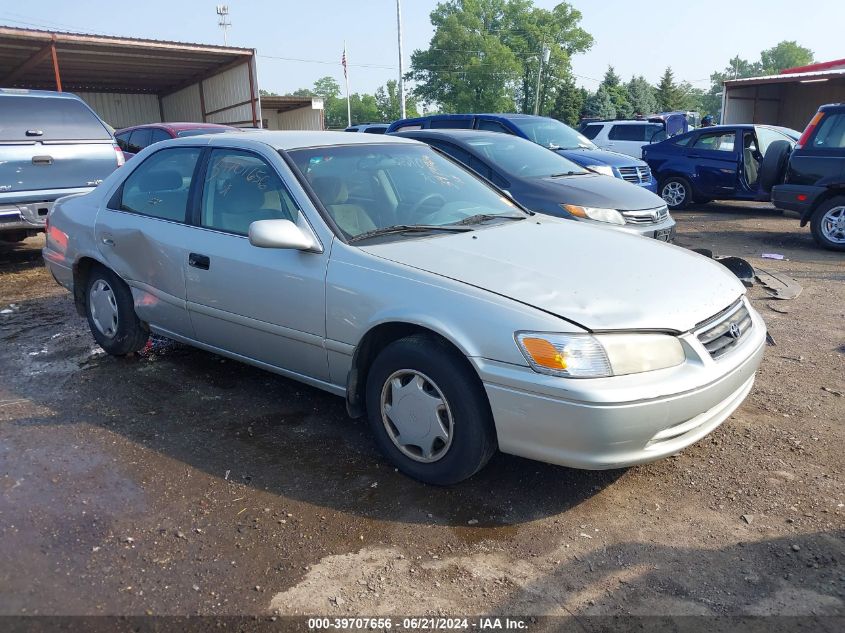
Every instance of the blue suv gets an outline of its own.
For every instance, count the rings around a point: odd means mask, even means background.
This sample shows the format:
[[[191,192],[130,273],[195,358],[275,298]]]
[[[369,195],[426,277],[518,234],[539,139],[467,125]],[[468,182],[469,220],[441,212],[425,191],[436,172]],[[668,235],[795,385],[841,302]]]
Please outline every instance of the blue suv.
[[[568,126],[552,118],[520,114],[443,114],[399,120],[390,125],[387,133],[423,129],[475,129],[512,134],[529,140],[553,150],[579,165],[597,173],[616,177],[656,193],[657,187],[649,167],[645,162],[626,155],[600,149],[588,139]]]

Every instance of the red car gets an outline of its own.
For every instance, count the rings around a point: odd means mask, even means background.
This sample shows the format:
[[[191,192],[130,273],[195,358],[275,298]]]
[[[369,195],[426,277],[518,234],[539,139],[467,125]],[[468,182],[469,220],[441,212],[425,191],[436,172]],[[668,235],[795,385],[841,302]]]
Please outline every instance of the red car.
[[[149,145],[161,141],[181,137],[237,131],[243,131],[236,127],[210,123],[172,122],[140,125],[122,129],[115,132],[114,136],[124,155],[127,160]]]

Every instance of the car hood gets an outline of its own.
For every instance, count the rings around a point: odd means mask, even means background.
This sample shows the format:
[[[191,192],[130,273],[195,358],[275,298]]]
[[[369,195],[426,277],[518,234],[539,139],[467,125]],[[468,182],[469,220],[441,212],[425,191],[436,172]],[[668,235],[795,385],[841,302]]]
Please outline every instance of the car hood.
[[[666,204],[660,197],[642,187],[631,184],[621,179],[597,174],[588,174],[575,176],[532,179],[529,183],[539,185],[550,196],[554,196],[561,203],[602,208],[609,208],[626,211],[658,208]]]
[[[608,165],[615,167],[646,166],[644,162],[628,155],[606,150],[579,148],[577,149],[558,149],[554,151],[582,166],[597,165]]]
[[[660,330],[684,332],[731,305],[745,291],[740,281],[721,265],[694,252],[629,233],[559,219],[536,216],[530,219],[497,225],[471,232],[361,246],[362,250],[376,256],[481,288],[556,315],[591,330]]]

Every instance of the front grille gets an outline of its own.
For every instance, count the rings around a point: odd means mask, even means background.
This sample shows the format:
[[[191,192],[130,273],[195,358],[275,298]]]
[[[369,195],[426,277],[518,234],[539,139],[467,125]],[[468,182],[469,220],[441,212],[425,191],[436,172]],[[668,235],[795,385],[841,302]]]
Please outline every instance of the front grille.
[[[667,219],[669,214],[667,207],[664,206],[659,208],[633,211],[620,211],[621,215],[624,217],[626,224],[645,225],[661,223]]]
[[[698,340],[702,343],[709,353],[715,360],[725,354],[738,345],[752,328],[752,322],[751,317],[744,303],[742,300],[705,322],[697,333]]]
[[[626,181],[635,184],[649,184],[652,180],[652,176],[650,168],[647,166],[639,166],[623,167],[619,168],[620,176]]]

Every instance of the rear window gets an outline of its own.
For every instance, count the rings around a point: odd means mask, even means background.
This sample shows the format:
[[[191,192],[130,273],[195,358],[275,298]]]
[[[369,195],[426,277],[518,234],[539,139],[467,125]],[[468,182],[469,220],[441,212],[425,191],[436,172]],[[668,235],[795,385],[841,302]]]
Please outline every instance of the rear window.
[[[644,142],[649,142],[654,135],[663,130],[663,126],[658,124],[627,124],[621,125],[617,124],[612,126],[608,136],[609,140],[614,140]]]
[[[604,125],[598,124],[596,125],[589,125],[584,128],[581,132],[585,137],[593,141],[602,129]]]
[[[828,114],[823,118],[811,143],[811,148],[830,149],[836,149],[845,148],[845,114]]]
[[[371,128],[367,128],[363,131],[366,133],[373,134],[383,134],[385,133],[387,128],[385,127],[369,127]]]
[[[85,105],[76,99],[27,96],[18,96],[0,95],[0,140],[7,141],[32,140],[108,140],[112,136],[96,115]]]

